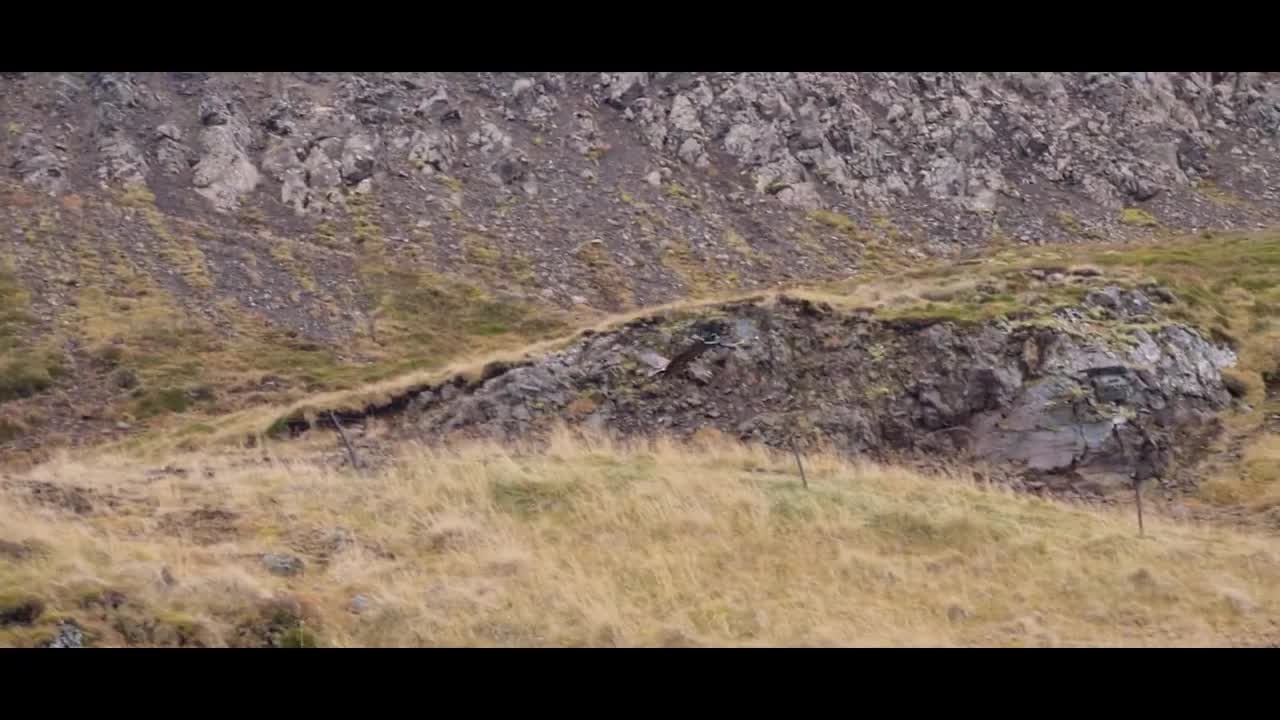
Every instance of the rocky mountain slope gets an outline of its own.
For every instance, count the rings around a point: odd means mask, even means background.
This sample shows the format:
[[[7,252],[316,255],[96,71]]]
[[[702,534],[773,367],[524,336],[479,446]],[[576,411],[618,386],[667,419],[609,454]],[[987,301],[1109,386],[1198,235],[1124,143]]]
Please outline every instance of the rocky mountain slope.
[[[878,276],[932,258],[969,259],[992,247],[1110,240],[1266,224],[1273,221],[1280,122],[1280,80],[1268,73],[135,73],[9,73],[0,77],[3,255],[5,377],[0,433],[8,448],[34,449],[57,438],[76,443],[117,437],[173,412],[209,415],[359,384],[478,352],[552,336],[599,314],[678,299],[790,284]]]
[[[554,303],[648,304],[714,285],[844,274],[856,269],[875,236],[919,252],[948,255],[996,238],[1030,242],[1124,236],[1156,224],[1183,230],[1244,226],[1269,219],[1277,188],[1280,82],[1272,74],[1194,73],[961,74],[915,73],[325,74],[12,74],[0,81],[7,138],[1,159],[12,177],[33,190],[58,195],[145,185],[163,215],[202,219],[220,229],[244,223],[300,239],[327,239],[341,248],[377,239],[400,261],[449,270],[489,264]],[[852,241],[814,219],[813,211],[835,211],[864,237]],[[285,313],[262,293],[244,298]],[[359,215],[350,233],[341,225]]]

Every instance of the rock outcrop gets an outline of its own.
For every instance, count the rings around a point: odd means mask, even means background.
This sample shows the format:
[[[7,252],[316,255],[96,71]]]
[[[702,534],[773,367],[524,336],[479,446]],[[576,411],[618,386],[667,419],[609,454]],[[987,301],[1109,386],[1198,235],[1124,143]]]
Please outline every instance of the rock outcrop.
[[[712,309],[692,320],[641,319],[615,331],[589,335],[565,350],[524,366],[492,369],[490,378],[472,389],[450,383],[424,390],[413,399],[407,419],[434,437],[460,432],[518,436],[533,433],[557,420],[634,434],[691,433],[705,427],[781,447],[824,439],[845,452],[876,457],[963,458],[1015,471],[1022,484],[1102,494],[1128,485],[1134,477],[1174,482],[1174,468],[1195,458],[1197,446],[1216,432],[1215,415],[1232,401],[1219,372],[1234,363],[1234,355],[1181,325],[1160,321],[1145,293],[1108,288],[1100,294],[1120,298],[1108,320],[1089,320],[1083,306],[1063,309],[1040,321],[969,324],[930,320],[884,321],[783,297],[776,305],[749,303]]]

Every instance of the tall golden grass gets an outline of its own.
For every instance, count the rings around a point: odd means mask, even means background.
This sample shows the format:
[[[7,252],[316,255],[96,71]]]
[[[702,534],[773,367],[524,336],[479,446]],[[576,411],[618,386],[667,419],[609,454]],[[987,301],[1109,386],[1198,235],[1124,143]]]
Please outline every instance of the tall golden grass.
[[[287,606],[305,646],[1078,646],[1220,645],[1274,641],[1273,619],[1280,610],[1280,544],[1273,538],[1149,516],[1143,539],[1129,511],[1096,511],[979,486],[959,474],[943,478],[816,453],[805,459],[810,489],[800,487],[792,457],[706,435],[690,445],[664,439],[632,443],[559,431],[540,449],[477,443],[445,448],[409,446],[364,476],[334,467],[332,437],[247,451],[172,456],[167,473],[125,456],[56,460],[8,482],[0,496],[0,580],[0,604],[38,603],[44,611],[33,623],[0,626],[0,645],[40,644],[68,619],[85,629],[94,645],[253,644],[269,608]],[[273,576],[259,558],[264,553],[294,554],[306,563],[298,576]],[[78,492],[92,505],[85,513],[64,507],[49,487]],[[46,483],[42,501],[28,493],[28,481]]]

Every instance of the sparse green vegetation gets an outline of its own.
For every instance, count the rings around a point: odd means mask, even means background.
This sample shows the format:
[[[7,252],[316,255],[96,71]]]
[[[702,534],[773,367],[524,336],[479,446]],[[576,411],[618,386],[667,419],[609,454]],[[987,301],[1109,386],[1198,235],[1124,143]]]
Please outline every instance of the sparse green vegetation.
[[[337,231],[332,222],[328,220],[322,220],[316,224],[314,231],[319,245],[332,246],[337,242]]]
[[[154,390],[146,390],[140,393],[132,405],[133,413],[140,418],[147,418],[164,413],[181,413],[187,411],[191,404],[186,391],[180,388],[163,388]]]
[[[682,185],[673,180],[667,183],[664,187],[664,192],[667,197],[678,200],[690,200],[691,196],[688,190]]]
[[[177,269],[190,286],[197,289],[210,290],[215,286],[208,272],[205,257],[198,244],[192,239],[185,237],[175,237],[170,231],[164,216],[159,210],[152,206],[143,206],[141,210],[157,241],[157,250],[170,266]]]
[[[463,237],[462,243],[464,256],[468,263],[476,265],[495,265],[502,257],[500,252],[489,245],[481,235],[469,234]]]
[[[0,401],[29,397],[48,389],[63,371],[60,355],[51,349],[44,349],[36,341],[37,321],[31,313],[29,295],[18,282],[10,263],[0,260]]]
[[[474,277],[490,286],[510,286],[513,282],[518,285],[531,283],[535,280],[529,261],[509,250],[500,249],[487,238],[479,233],[467,233],[462,240],[462,251],[466,265],[463,270],[468,277]]]
[[[266,216],[262,209],[254,206],[245,205],[240,208],[239,216],[242,222],[252,227],[263,227],[266,223]]]
[[[408,342],[415,351],[401,354],[412,358],[414,367],[430,367],[470,350],[479,350],[482,338],[507,335],[528,340],[537,339],[564,327],[563,322],[537,311],[518,301],[496,299],[478,287],[430,273],[390,267],[386,272],[379,306],[383,314],[386,330],[379,332],[395,338],[397,342]]]
[[[708,264],[697,256],[687,242],[672,239],[664,242],[661,260],[663,266],[678,276],[685,284],[687,293],[691,298],[705,295],[718,287],[726,286],[725,277],[711,269]]]
[[[460,180],[444,173],[440,173],[435,176],[435,179],[442,185],[454,192],[463,192],[464,186]]]
[[[1152,214],[1145,210],[1138,208],[1125,208],[1121,211],[1120,218],[1120,222],[1125,225],[1136,227],[1151,228],[1157,227],[1161,224]]]
[[[845,215],[827,210],[818,209],[810,212],[809,217],[815,221],[830,228],[847,233],[856,233],[858,228],[856,223],[852,219]]]
[[[358,245],[367,245],[380,246],[383,242],[383,232],[373,216],[373,200],[367,194],[351,193],[347,198],[347,210],[352,223],[352,239]]]
[[[627,277],[611,257],[608,249],[603,242],[590,241],[580,244],[575,251],[576,258],[591,271],[595,287],[615,309],[622,309],[631,305],[634,300]]]
[[[753,247],[738,233],[732,228],[728,228],[723,235],[724,244],[739,255],[749,260],[762,264],[766,264],[768,260],[766,256],[758,251]]]
[[[1086,227],[1076,216],[1069,212],[1064,210],[1055,210],[1050,215],[1051,219],[1061,228],[1070,235],[1077,237],[1089,239],[1100,239],[1099,233]]]
[[[145,184],[132,183],[124,187],[118,197],[119,202],[124,206],[138,208],[154,207],[155,200],[155,196]]]
[[[271,238],[267,244],[271,255],[299,284],[306,291],[312,293],[318,292],[319,288],[307,266],[296,257],[299,250],[296,243],[275,238]]]
[[[1251,205],[1249,201],[1224,188],[1209,180],[1202,180],[1197,185],[1197,189],[1207,198],[1219,206],[1236,208],[1241,207],[1247,207]]]

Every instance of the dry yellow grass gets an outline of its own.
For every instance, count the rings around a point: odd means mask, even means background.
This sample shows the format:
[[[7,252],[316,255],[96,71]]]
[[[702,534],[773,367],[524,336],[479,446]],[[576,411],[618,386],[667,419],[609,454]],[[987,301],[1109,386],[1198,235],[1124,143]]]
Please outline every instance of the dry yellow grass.
[[[791,458],[711,438],[692,448],[667,441],[630,445],[560,433],[540,450],[477,444],[445,449],[410,447],[386,467],[362,478],[313,461],[317,440],[248,453],[172,457],[187,475],[149,473],[133,459],[102,457],[87,465],[66,458],[35,469],[29,479],[80,490],[94,507],[87,514],[29,501],[15,484],[0,493],[0,540],[38,550],[24,560],[0,553],[2,602],[39,601],[45,612],[34,625],[0,628],[0,645],[39,643],[66,617],[85,627],[96,644],[260,644],[270,637],[283,644],[341,646],[655,646],[668,645],[861,646],[1211,645],[1275,641],[1270,621],[1280,610],[1280,544],[1274,539],[1151,517],[1140,540],[1130,514],[1092,511],[975,486],[961,478],[926,477],[900,468],[853,464],[822,453],[807,458],[810,490],[799,487]],[[257,558],[263,553],[289,553],[305,559],[305,572],[289,578],[269,574]]]

